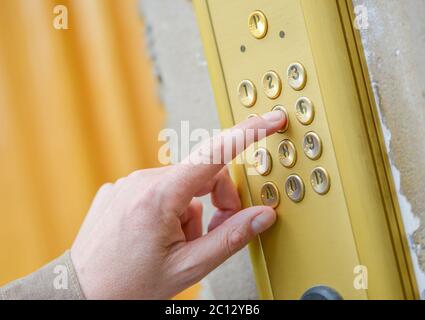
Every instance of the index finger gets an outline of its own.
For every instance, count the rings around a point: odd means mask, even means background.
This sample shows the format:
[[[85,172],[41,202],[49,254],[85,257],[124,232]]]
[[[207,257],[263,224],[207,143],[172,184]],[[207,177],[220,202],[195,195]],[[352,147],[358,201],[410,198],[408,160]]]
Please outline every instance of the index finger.
[[[242,122],[230,129],[225,131],[209,140],[204,142],[176,167],[178,175],[183,175],[183,181],[188,181],[187,185],[184,186],[188,192],[193,195],[208,181],[212,179],[224,166],[253,143],[276,132],[285,126],[288,120],[283,112],[277,110],[265,114],[259,117],[253,117]]]

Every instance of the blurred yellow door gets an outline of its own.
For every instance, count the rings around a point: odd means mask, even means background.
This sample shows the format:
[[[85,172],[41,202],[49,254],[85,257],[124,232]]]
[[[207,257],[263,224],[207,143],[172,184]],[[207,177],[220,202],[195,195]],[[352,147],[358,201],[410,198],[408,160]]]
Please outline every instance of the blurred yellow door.
[[[0,285],[31,272],[69,248],[96,191],[101,184],[112,181],[137,169],[157,165],[157,135],[163,123],[163,112],[158,101],[150,64],[144,49],[142,24],[138,15],[136,0],[78,0],[70,1],[30,0],[1,0],[0,5]],[[53,27],[55,5],[61,4],[67,8],[69,29],[58,30]]]

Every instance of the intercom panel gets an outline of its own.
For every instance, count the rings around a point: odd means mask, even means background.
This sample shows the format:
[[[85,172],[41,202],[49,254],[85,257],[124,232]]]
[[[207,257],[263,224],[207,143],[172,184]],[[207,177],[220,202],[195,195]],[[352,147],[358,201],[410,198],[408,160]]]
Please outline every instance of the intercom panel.
[[[288,125],[278,133],[252,146],[246,151],[243,165],[234,165],[233,174],[245,206],[268,205],[276,209],[278,216],[276,224],[251,244],[251,254],[259,291],[263,298],[287,299],[316,298],[371,299],[401,299],[418,297],[405,238],[378,121],[357,32],[354,27],[350,0],[196,0],[195,5],[219,112],[223,127],[230,127],[252,116],[257,116],[275,109],[281,109],[288,117]]]

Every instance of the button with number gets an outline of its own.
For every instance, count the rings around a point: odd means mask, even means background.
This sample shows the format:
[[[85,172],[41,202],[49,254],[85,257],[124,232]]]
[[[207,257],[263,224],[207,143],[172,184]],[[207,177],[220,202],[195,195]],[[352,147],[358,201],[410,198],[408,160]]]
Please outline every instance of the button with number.
[[[293,63],[288,67],[287,74],[288,82],[289,84],[293,89],[298,91],[303,89],[305,87],[307,79],[307,74],[304,67],[299,63]]]
[[[248,108],[253,106],[256,102],[257,98],[257,92],[254,84],[249,80],[243,80],[240,84],[238,88],[238,93],[241,104]]]
[[[261,39],[265,37],[267,33],[268,29],[268,24],[267,19],[263,12],[259,11],[254,11],[254,12],[250,14],[248,21],[248,25],[251,35],[257,39]]]
[[[295,165],[297,158],[297,156],[296,149],[293,143],[289,140],[285,140],[280,143],[278,150],[279,160],[282,165],[287,168],[291,168]]]
[[[292,175],[287,178],[287,179],[285,183],[285,190],[287,195],[289,199],[295,202],[299,202],[303,200],[304,198],[305,193],[305,189],[304,184],[301,178],[297,175]]]
[[[308,125],[312,123],[315,115],[314,106],[310,99],[306,98],[307,97],[302,97],[297,100],[295,105],[296,109],[296,117],[300,123],[304,125]]]
[[[258,148],[254,153],[254,166],[259,175],[265,176],[269,174],[272,168],[272,159],[270,153],[264,148]]]
[[[303,145],[303,149],[306,156],[312,160],[316,160],[319,159],[322,153],[322,143],[319,136],[315,133],[313,132],[309,132],[304,136]]]
[[[315,192],[321,195],[323,195],[327,194],[330,188],[330,180],[329,176],[327,172],[324,168],[320,167],[318,167],[313,170],[310,177],[310,181],[313,188]]]
[[[284,113],[287,120],[285,125],[286,126],[277,132],[279,133],[284,133],[288,130],[289,126],[289,117],[288,113],[284,107],[280,105],[276,105],[272,110],[272,111],[276,111],[278,110],[283,112]]]
[[[264,75],[262,80],[264,91],[267,97],[271,99],[275,99],[278,98],[281,92],[282,88],[282,83],[280,78],[277,73],[273,71],[270,71],[265,74]]]
[[[262,186],[261,191],[261,198],[262,202],[265,206],[269,206],[273,208],[274,208],[278,207],[280,200],[279,192],[275,184],[271,182],[267,182]]]

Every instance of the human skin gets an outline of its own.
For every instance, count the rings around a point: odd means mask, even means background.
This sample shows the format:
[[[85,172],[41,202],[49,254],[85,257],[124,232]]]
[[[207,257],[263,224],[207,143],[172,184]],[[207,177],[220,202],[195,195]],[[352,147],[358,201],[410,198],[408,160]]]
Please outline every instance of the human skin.
[[[239,195],[230,178],[224,159],[218,163],[210,164],[194,161],[199,158],[202,147],[180,164],[159,168],[136,171],[112,184],[106,184],[102,186],[95,197],[77,237],[71,248],[71,257],[83,291],[87,299],[168,299],[197,282],[246,245],[256,236],[269,228],[275,222],[276,214],[272,207],[256,206],[242,210]],[[268,136],[283,128],[287,120],[282,112],[274,111],[259,117],[250,118],[231,129],[214,138],[218,143],[211,148],[223,148],[226,141],[231,142],[233,158],[240,151],[234,141],[235,132],[247,132],[247,130],[265,130]],[[209,224],[208,234],[202,235],[202,204],[196,198],[210,193],[212,203],[216,210]],[[252,141],[246,141],[244,148],[248,146]],[[210,148],[211,144],[203,143]]]

